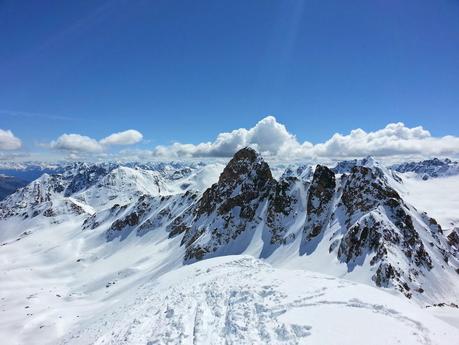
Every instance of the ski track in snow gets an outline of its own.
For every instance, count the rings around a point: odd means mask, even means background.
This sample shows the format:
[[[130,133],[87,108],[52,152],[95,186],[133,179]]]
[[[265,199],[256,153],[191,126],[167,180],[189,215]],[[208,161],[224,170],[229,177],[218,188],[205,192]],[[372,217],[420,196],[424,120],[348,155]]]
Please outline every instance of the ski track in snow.
[[[295,344],[334,344],[333,337],[338,336],[340,344],[365,343],[363,335],[373,334],[371,344],[401,343],[406,344],[444,344],[446,340],[452,343],[459,335],[459,331],[450,327],[407,302],[373,288],[339,279],[303,271],[275,269],[260,261],[247,256],[210,259],[169,273],[157,280],[147,283],[136,292],[137,297],[116,307],[98,320],[91,319],[80,326],[79,330],[66,339],[62,344],[91,344],[104,345],[127,344]],[[362,332],[353,330],[357,327],[365,328]],[[433,333],[428,326],[434,327]]]

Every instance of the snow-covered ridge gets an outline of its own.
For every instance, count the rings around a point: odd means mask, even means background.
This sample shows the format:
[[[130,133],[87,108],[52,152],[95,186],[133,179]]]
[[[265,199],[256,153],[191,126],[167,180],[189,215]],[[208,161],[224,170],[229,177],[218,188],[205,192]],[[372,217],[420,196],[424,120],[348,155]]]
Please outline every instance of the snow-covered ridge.
[[[69,164],[60,168],[59,173],[50,174],[44,173],[37,179],[8,197],[1,203],[0,216],[6,216],[19,215],[23,217],[32,217],[42,213],[47,208],[43,205],[46,201],[49,207],[67,198],[72,198],[98,210],[111,207],[115,204],[127,204],[136,201],[141,195],[168,195],[186,192],[188,190],[201,191],[209,186],[217,178],[222,166],[218,164],[193,164],[188,166],[184,164],[174,163],[163,163],[141,164],[134,163],[121,166],[116,163],[83,163]]]
[[[435,344],[437,340],[453,339],[457,332],[426,314],[425,306],[434,304],[457,305],[459,238],[456,231],[445,230],[429,215],[414,205],[406,175],[389,170],[374,160],[356,161],[338,173],[323,165],[289,167],[277,180],[261,155],[248,147],[238,152],[227,165],[171,166],[163,165],[156,170],[135,166],[77,164],[57,174],[46,174],[0,202],[0,271],[5,273],[0,283],[3,310],[12,316],[0,324],[0,334],[14,335],[15,343],[85,343],[114,344],[123,339],[129,344],[206,342],[295,344],[308,342],[333,343],[318,320],[303,323],[310,311],[352,319],[374,318],[374,324],[382,323],[384,331],[372,330],[383,339],[399,339],[400,333],[406,341]],[[338,318],[331,318],[341,335],[348,325]],[[350,286],[345,295],[335,294],[341,286]],[[430,183],[437,179],[425,181],[418,179],[416,183]]]
[[[448,159],[442,159],[435,158],[431,159],[417,162],[410,162],[402,163],[395,165],[391,166],[391,169],[401,173],[413,173],[415,174],[424,180],[431,178],[452,176],[455,175],[459,175],[459,162]]]
[[[456,283],[453,277],[459,265],[457,245],[450,242],[439,224],[426,214],[419,211],[404,199],[402,180],[397,174],[383,166],[371,157],[338,164],[334,171],[323,165],[288,167],[279,180],[274,179],[268,165],[254,149],[246,148],[238,151],[223,170],[217,182],[205,190],[196,190],[194,183],[208,166],[191,167],[159,165],[155,171],[112,164],[75,164],[66,168],[61,174],[49,175],[45,174],[1,203],[0,215],[4,218],[19,216],[24,219],[44,216],[55,222],[63,221],[57,216],[86,215],[85,229],[103,227],[106,240],[123,239],[133,233],[139,236],[163,227],[171,238],[179,237],[184,250],[183,262],[188,263],[216,256],[251,252],[254,256],[276,261],[275,257],[284,255],[308,258],[308,262],[322,261],[330,272],[337,271],[371,285],[398,290],[405,295],[430,303],[449,302],[450,294]]]

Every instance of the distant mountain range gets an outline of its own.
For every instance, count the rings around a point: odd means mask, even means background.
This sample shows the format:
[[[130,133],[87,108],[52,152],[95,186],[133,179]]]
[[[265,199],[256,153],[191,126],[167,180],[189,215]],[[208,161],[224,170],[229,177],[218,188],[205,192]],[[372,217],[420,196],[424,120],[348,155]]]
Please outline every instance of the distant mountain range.
[[[0,176],[3,176],[0,181],[0,200],[44,174],[57,174],[80,167],[84,169],[89,166],[113,169],[117,167],[122,167],[163,172],[168,171],[173,174],[178,178],[188,169],[194,169],[209,164],[204,162],[193,163],[175,162],[151,162],[103,163],[93,163],[77,162],[73,163],[65,162],[50,163],[36,162],[0,162]],[[412,173],[425,180],[432,178],[459,175],[459,162],[448,159],[443,159],[433,158],[433,159],[416,162],[407,162],[389,166],[388,169],[396,171],[400,173]],[[338,162],[332,169],[334,173],[349,173],[353,166],[371,166],[376,160],[372,157],[367,157],[362,159],[346,160]],[[308,165],[297,164],[289,167],[285,173],[298,169],[305,169]],[[275,166],[276,171],[281,168]]]

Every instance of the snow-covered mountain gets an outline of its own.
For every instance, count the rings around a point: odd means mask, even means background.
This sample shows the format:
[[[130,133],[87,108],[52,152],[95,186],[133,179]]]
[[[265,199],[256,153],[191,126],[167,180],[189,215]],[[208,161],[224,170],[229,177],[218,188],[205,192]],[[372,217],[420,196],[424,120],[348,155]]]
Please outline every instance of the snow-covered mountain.
[[[307,318],[310,308],[322,315],[331,313],[337,334],[347,334],[342,343],[369,343],[364,335],[345,332],[350,324],[369,317],[385,326],[379,329],[367,328],[383,342],[442,343],[457,337],[458,331],[429,315],[426,306],[443,305],[454,312],[459,301],[459,236],[457,230],[444,228],[415,202],[406,176],[384,166],[371,158],[340,163],[336,167],[299,165],[289,167],[276,179],[264,159],[251,148],[243,148],[225,166],[218,164],[177,165],[168,164],[134,165],[74,163],[55,174],[45,174],[0,202],[0,270],[4,275],[0,282],[0,290],[4,291],[2,310],[12,316],[0,323],[0,334],[14,335],[12,343],[118,344],[122,340],[129,344],[180,343],[308,343],[335,343],[325,336],[327,325]],[[457,319],[444,319],[458,326]]]
[[[435,158],[431,159],[417,162],[407,162],[398,164],[391,167],[392,169],[401,173],[413,173],[425,180],[431,178],[451,176],[455,175],[459,175],[459,162],[448,159],[442,159]]]
[[[221,165],[217,163],[205,165],[201,164],[191,166],[176,164],[143,164],[139,166],[135,164],[127,164],[122,166],[116,163],[88,163],[80,162],[59,167],[59,173],[50,174],[44,173],[38,178],[5,199],[0,205],[0,217],[19,215],[24,218],[36,216],[46,211],[45,215],[51,215],[56,214],[52,207],[60,202],[76,202],[86,205],[86,209],[103,210],[117,204],[125,205],[137,201],[142,195],[169,195],[194,190],[198,191],[204,189],[217,178]]]

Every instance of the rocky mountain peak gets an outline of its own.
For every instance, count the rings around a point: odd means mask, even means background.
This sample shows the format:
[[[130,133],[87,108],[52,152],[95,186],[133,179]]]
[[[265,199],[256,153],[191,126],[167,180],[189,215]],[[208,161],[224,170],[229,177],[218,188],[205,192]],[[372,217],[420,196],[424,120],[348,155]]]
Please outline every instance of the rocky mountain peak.
[[[224,169],[220,176],[218,183],[221,184],[234,183],[239,181],[243,178],[248,176],[253,177],[259,177],[261,183],[273,179],[271,171],[268,165],[258,153],[253,149],[249,147],[245,147],[237,152],[236,153]]]
[[[309,240],[319,235],[319,234],[325,226],[330,215],[330,208],[335,191],[336,183],[334,172],[327,167],[322,165],[317,165],[313,177],[309,191],[307,203],[307,222],[305,226],[305,231],[306,239]]]
[[[254,225],[262,219],[256,215],[261,211],[263,204],[272,192],[277,183],[272,176],[269,166],[257,152],[247,146],[236,153],[224,169],[217,183],[208,188],[197,202],[187,213],[175,219],[170,229],[171,234],[175,235],[181,232],[185,232],[182,242],[187,248],[185,259],[190,260],[200,259],[206,254],[210,254],[238,237],[243,233],[252,229]]]

